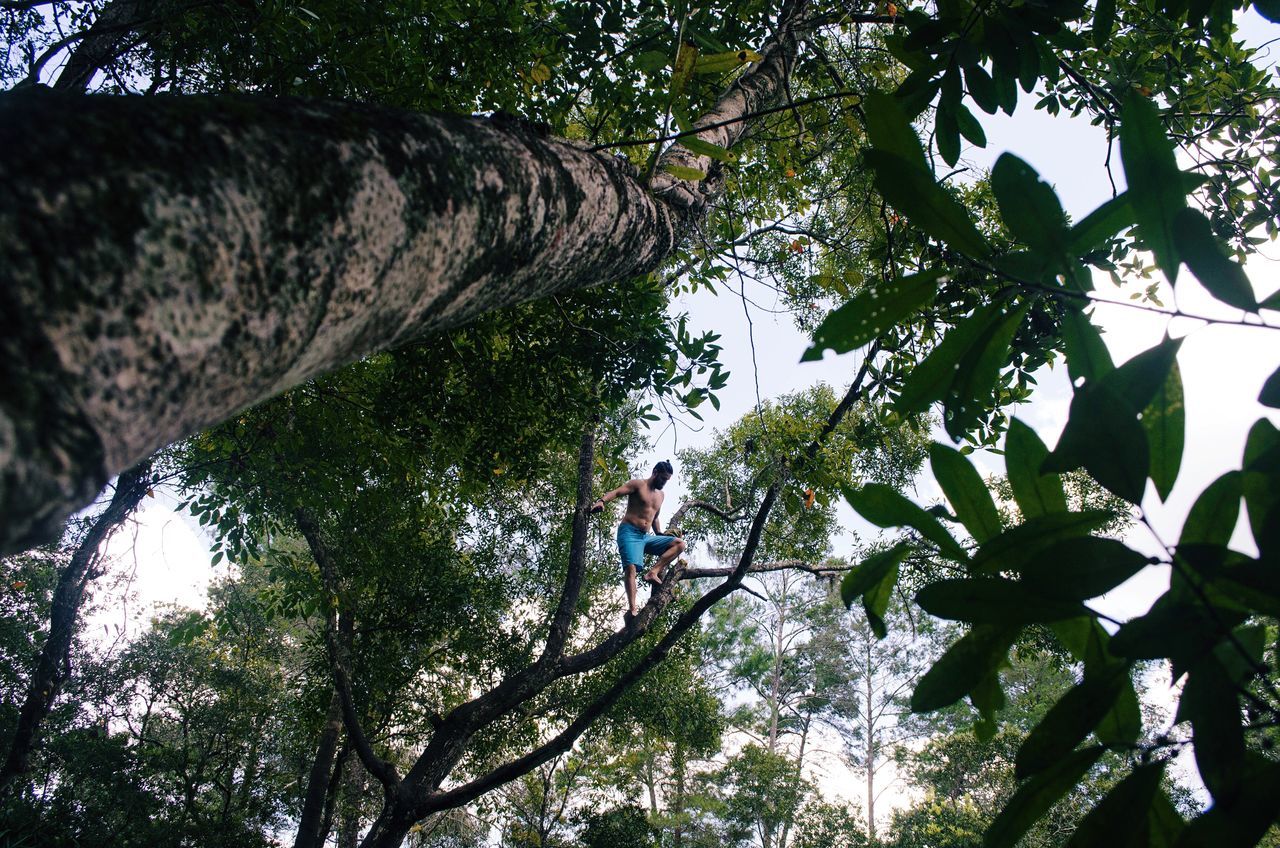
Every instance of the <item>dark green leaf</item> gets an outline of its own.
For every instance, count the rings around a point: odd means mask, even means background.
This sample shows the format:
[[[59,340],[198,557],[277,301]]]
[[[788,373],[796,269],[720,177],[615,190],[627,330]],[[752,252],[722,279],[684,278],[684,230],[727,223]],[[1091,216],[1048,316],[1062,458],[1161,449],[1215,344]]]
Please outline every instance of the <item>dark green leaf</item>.
[[[1045,550],[1021,569],[1022,582],[1047,590],[1052,590],[1061,597],[1082,600],[1096,597],[1120,585],[1150,564],[1150,559],[1115,540],[1088,536],[1064,540]]]
[[[1211,223],[1199,210],[1186,208],[1179,211],[1174,221],[1174,231],[1182,258],[1199,281],[1218,300],[1240,309],[1257,312],[1259,307],[1249,280],[1241,266],[1229,258],[1212,231]]]
[[[1086,673],[1083,681],[1064,694],[1027,736],[1016,755],[1015,776],[1020,780],[1042,771],[1065,757],[1088,736],[1112,708],[1120,694],[1123,682],[1128,680],[1128,664],[1120,663],[1095,673]]]
[[[1180,174],[1176,162],[1173,143],[1166,134],[1157,107],[1147,98],[1133,91],[1123,102],[1120,135],[1121,155],[1130,198],[1144,243],[1153,251],[1158,265],[1172,283],[1176,281],[1180,257],[1176,242],[1174,221],[1179,211],[1186,208],[1186,199]]]
[[[957,365],[974,346],[987,335],[1000,316],[1001,304],[993,303],[980,308],[953,328],[924,360],[912,370],[895,405],[899,412],[906,415],[922,412],[934,402],[944,397],[957,378]]]
[[[1106,385],[1090,383],[1076,391],[1071,404],[1068,423],[1045,467],[1048,471],[1066,471],[1083,465],[1091,476],[1114,494],[1136,504],[1142,500],[1149,469],[1150,453],[1145,432],[1126,401]]]
[[[1000,533],[1002,529],[1000,517],[987,486],[971,463],[957,451],[941,443],[934,443],[930,449],[931,468],[939,484],[958,517],[975,541],[982,543]]]
[[[1228,544],[1238,519],[1243,491],[1243,474],[1238,471],[1231,471],[1222,475],[1201,493],[1189,512],[1180,537],[1179,545],[1207,544],[1224,546]]]
[[[1040,468],[1049,452],[1034,430],[1017,419],[1012,419],[1009,424],[1005,448],[1005,462],[1008,479],[1015,499],[1024,517],[1032,518],[1054,512],[1065,512],[1067,507],[1061,481],[1057,474],[1040,474]]]
[[[1114,369],[1113,361],[1099,333],[1088,317],[1082,313],[1073,311],[1064,315],[1062,323],[1063,340],[1066,348],[1068,373],[1074,384],[1082,380],[1091,381],[1098,380]]]
[[[1117,397],[1121,398],[1135,415],[1144,411],[1167,381],[1169,373],[1176,363],[1176,357],[1183,340],[1166,338],[1161,343],[1131,358],[1114,370],[1102,377],[1102,381]]]
[[[1098,0],[1095,9],[1091,34],[1094,45],[1099,49],[1103,49],[1111,34],[1116,19],[1116,0]]]
[[[1192,665],[1182,692],[1175,722],[1188,720],[1192,723],[1195,758],[1201,776],[1216,801],[1225,801],[1234,797],[1240,789],[1240,777],[1245,748],[1241,710],[1234,683],[1224,668],[1211,653]]]
[[[887,201],[911,221],[913,225],[959,251],[973,258],[984,258],[990,253],[990,249],[963,205],[936,181],[931,173],[924,168],[913,164],[900,155],[878,148],[864,152],[867,162],[874,169],[876,186]]]
[[[1241,791],[1233,798],[1217,802],[1207,811],[1189,823],[1175,844],[1177,848],[1250,848],[1259,843],[1277,816],[1276,798],[1280,796],[1280,763],[1251,752],[1246,752],[1240,778]]]
[[[1162,790],[1158,790],[1148,812],[1148,848],[1173,848],[1187,824]]]
[[[1042,181],[1036,171],[1023,160],[1008,152],[1000,156],[991,172],[991,185],[999,206],[1002,219],[1013,235],[1032,249],[1058,256],[1065,253],[1069,237],[1065,215],[1058,197],[1051,187]]]
[[[960,362],[944,404],[944,425],[949,435],[958,440],[980,421],[984,410],[991,406],[989,399],[1000,372],[1008,358],[1011,341],[1021,326],[1030,307],[1029,302],[1002,315],[991,331],[972,345]]]
[[[896,156],[906,164],[928,173],[928,159],[916,131],[896,100],[889,95],[873,94],[864,99],[867,134],[873,146],[879,151]]]
[[[1110,512],[1103,510],[1087,510],[1089,511],[1053,513],[1030,518],[1020,525],[1005,531],[981,546],[973,558],[971,569],[979,573],[992,573],[1006,571],[1019,571],[1046,549],[1067,539],[1084,536],[1110,522],[1114,518]]]
[[[1280,369],[1278,369],[1268,377],[1263,386],[1258,398],[1258,402],[1265,406],[1273,408],[1280,408]]]
[[[1254,0],[1252,6],[1261,15],[1268,20],[1274,23],[1280,23],[1280,0]]]
[[[884,619],[894,589],[896,585],[899,571],[898,562],[893,562],[888,571],[880,581],[863,595],[863,607],[868,619],[869,625],[879,640],[887,637],[887,629]]]
[[[916,530],[925,538],[935,543],[944,555],[959,561],[966,561],[968,557],[965,551],[934,517],[887,485],[875,483],[870,483],[860,489],[845,487],[843,491],[847,501],[863,517],[879,527],[910,527]]]
[[[1245,471],[1243,485],[1247,513],[1254,540],[1263,555],[1275,558],[1280,554],[1280,432],[1265,418],[1257,421],[1251,429],[1247,439],[1243,462]]]
[[[829,314],[815,331],[813,344],[804,354],[802,361],[820,360],[824,350],[829,349],[842,353],[861,347],[874,339],[883,332],[932,302],[938,290],[938,279],[944,271],[937,269],[906,277],[891,283],[871,284],[851,300]]]
[[[911,707],[914,712],[925,712],[943,708],[959,700],[980,684],[1004,662],[1008,649],[1017,635],[1019,628],[993,625],[977,625],[947,650],[919,680],[911,697]]]
[[[871,555],[844,576],[841,583],[841,596],[846,607],[850,606],[856,599],[882,582],[886,575],[902,561],[910,550],[910,546],[903,541],[887,550]]]
[[[940,105],[936,113],[935,128],[935,141],[940,156],[947,165],[954,166],[958,162],[960,154],[960,132],[958,123],[954,112],[945,105]]]
[[[1098,248],[1105,242],[1137,222],[1127,191],[1109,200],[1088,215],[1071,229],[1071,246],[1074,252],[1083,254]]]
[[[994,114],[999,108],[999,100],[996,89],[991,77],[981,65],[976,64],[964,68],[964,76],[967,90],[979,107],[988,114]]]
[[[1164,382],[1144,411],[1141,420],[1148,441],[1150,456],[1150,477],[1161,500],[1167,500],[1179,473],[1185,438],[1185,417],[1183,385],[1178,364],[1174,360]]]
[[[1057,621],[1082,616],[1086,611],[1079,602],[1058,598],[1018,582],[997,578],[967,579],[968,578],[936,580],[922,588],[915,598],[918,605],[933,616],[943,619],[995,624],[1020,624]]]
[[[1131,680],[1122,683],[1120,693],[1114,705],[1099,723],[1094,732],[1102,744],[1121,746],[1131,744],[1137,741],[1142,731],[1142,720],[1141,707]]]
[[[1077,751],[1020,785],[988,828],[984,837],[984,848],[1012,848],[1029,828],[1055,803],[1076,785],[1097,761],[1105,750],[1100,745]]]
[[[1227,618],[1224,610],[1215,610],[1216,616],[1210,615],[1199,601],[1184,601],[1171,591],[1161,596],[1146,614],[1123,624],[1110,640],[1110,649],[1114,654],[1132,659],[1150,659],[1171,658],[1183,665],[1194,661],[1211,649],[1220,637],[1220,626],[1218,619],[1224,619],[1228,625],[1238,623]]]
[[[1103,845],[1113,848],[1148,848],[1150,812],[1165,769],[1165,762],[1137,766],[1125,779],[1111,789],[1108,793],[1080,823],[1067,844],[1067,848],[1092,848]]]
[[[952,106],[959,131],[966,139],[979,148],[985,148],[987,143],[985,133],[980,123],[963,103],[957,102]]]

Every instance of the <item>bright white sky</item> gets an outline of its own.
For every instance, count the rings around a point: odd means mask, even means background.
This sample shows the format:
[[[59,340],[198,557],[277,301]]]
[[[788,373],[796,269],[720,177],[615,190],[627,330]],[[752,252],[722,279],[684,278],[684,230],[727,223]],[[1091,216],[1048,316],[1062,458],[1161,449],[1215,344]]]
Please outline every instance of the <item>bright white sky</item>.
[[[1187,438],[1182,470],[1168,504],[1161,504],[1150,488],[1143,506],[1164,540],[1173,541],[1195,496],[1220,474],[1239,465],[1247,430],[1264,413],[1280,424],[1280,415],[1255,403],[1261,384],[1280,361],[1280,334],[1272,330],[1201,326],[1201,322],[1175,321],[1121,307],[1100,307],[1095,316],[1117,363],[1157,343],[1167,328],[1173,336],[1188,336],[1179,357],[1187,395]],[[674,305],[673,311],[688,310],[693,329],[712,329],[722,334],[723,360],[734,376],[721,395],[721,411],[700,407],[708,421],[697,431],[682,427],[657,433],[652,456],[643,458],[641,472],[661,457],[675,459],[679,449],[709,445],[715,428],[724,428],[754,407],[758,397],[765,400],[824,381],[840,389],[850,380],[859,360],[856,353],[803,364],[798,361],[808,342],[785,314],[775,315],[753,308],[749,322],[740,299],[724,288],[718,298],[699,293]],[[97,610],[88,621],[107,644],[145,623],[157,605],[173,603],[201,608],[206,585],[226,567],[209,567],[208,543],[190,518],[173,513],[173,500],[159,490],[156,500],[147,502],[133,531],[121,532],[109,545],[129,580],[125,587],[99,587]],[[1069,214],[1078,220],[1112,195],[1103,165],[1107,152],[1104,132],[1086,121],[1032,111],[1031,98],[1024,96],[1014,117],[980,115],[989,140],[987,149],[966,149],[964,160],[978,169],[988,168],[1007,149],[1029,162],[1058,192]],[[1052,446],[1065,422],[1071,391],[1062,368],[1038,372],[1036,395],[1015,413]],[[1100,610],[1122,620],[1142,613],[1167,586],[1167,573],[1152,567],[1096,604]],[[1241,315],[1209,298],[1189,274],[1178,283],[1177,302],[1187,312],[1233,318]],[[1278,251],[1269,245],[1246,266],[1259,297],[1280,288],[1280,265],[1274,261]],[[1250,11],[1241,33],[1251,44],[1263,44],[1280,31]],[[827,793],[840,792],[852,777],[831,762],[822,783]],[[927,473],[917,482],[915,496],[922,503],[940,501],[941,493]],[[846,509],[841,513],[848,527],[868,539],[879,533]],[[1003,473],[1003,464],[996,454],[974,455],[984,473]],[[685,493],[678,468],[669,490],[669,503],[679,503]],[[1130,534],[1130,545],[1152,551],[1153,542],[1145,532]],[[768,293],[757,290],[748,294],[767,309],[771,304]],[[837,553],[848,553],[853,547],[852,535],[837,542]],[[888,808],[903,797],[892,793],[881,801]],[[1098,285],[1102,293],[1115,291],[1104,277]],[[1237,545],[1247,546],[1244,533],[1238,528]],[[120,595],[123,588],[132,593],[125,603]]]

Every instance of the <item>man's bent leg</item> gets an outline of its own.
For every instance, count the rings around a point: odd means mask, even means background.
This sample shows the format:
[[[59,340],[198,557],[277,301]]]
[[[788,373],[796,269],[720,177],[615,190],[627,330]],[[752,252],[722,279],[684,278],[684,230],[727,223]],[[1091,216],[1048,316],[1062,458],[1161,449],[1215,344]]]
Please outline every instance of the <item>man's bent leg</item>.
[[[653,583],[660,582],[664,569],[687,548],[684,539],[677,536],[672,543],[662,552],[656,562],[644,575],[644,580]]]

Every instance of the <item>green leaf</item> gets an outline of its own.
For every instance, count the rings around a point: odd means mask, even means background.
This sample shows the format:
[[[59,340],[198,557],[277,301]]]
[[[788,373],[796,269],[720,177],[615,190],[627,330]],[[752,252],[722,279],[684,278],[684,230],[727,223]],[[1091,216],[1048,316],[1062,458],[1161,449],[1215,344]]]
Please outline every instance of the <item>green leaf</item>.
[[[1143,428],[1125,400],[1105,384],[1090,383],[1075,391],[1067,425],[1045,467],[1048,471],[1067,471],[1083,465],[1092,477],[1113,493],[1135,504],[1140,503],[1143,496],[1150,463],[1150,451]]]
[[[813,344],[805,353],[801,361],[821,360],[824,349],[829,349],[842,353],[861,347],[927,305],[931,304],[938,291],[938,279],[943,273],[943,269],[935,269],[906,277],[890,283],[873,283],[848,302],[829,314],[815,330]]]
[[[1069,238],[1065,214],[1055,191],[1041,180],[1037,172],[1023,160],[1009,153],[1000,155],[991,172],[991,185],[1003,219],[1013,236],[1034,250],[1048,253],[1056,257],[1065,254]]]
[[[847,501],[865,519],[880,527],[910,527],[938,546],[943,555],[959,561],[968,561],[967,553],[934,517],[886,484],[870,483],[859,489],[844,487],[843,492]]]
[[[1274,23],[1280,23],[1280,0],[1254,0],[1252,6],[1261,16]]]
[[[1242,267],[1230,259],[1213,233],[1210,222],[1198,209],[1184,208],[1177,213],[1173,227],[1182,258],[1202,285],[1218,300],[1240,309],[1257,313],[1259,306],[1249,280]]]
[[[957,379],[957,365],[975,345],[987,335],[1000,316],[1001,303],[994,303],[980,307],[948,332],[942,340],[926,358],[912,369],[895,404],[896,410],[905,416],[925,411],[932,403],[943,398]]]
[[[1245,752],[1245,743],[1240,706],[1235,684],[1222,666],[1212,654],[1207,654],[1191,667],[1181,695],[1175,722],[1189,720],[1192,725],[1195,757],[1200,775],[1216,801],[1229,800],[1239,792],[1241,769]]]
[[[963,205],[938,183],[930,172],[899,155],[877,147],[863,152],[867,162],[874,170],[875,185],[886,200],[920,229],[968,256],[980,259],[989,255],[990,249]]]
[[[1161,596],[1145,615],[1128,621],[1119,628],[1110,641],[1110,651],[1116,655],[1133,659],[1152,659],[1171,658],[1182,665],[1192,662],[1212,648],[1220,637],[1220,618],[1228,624],[1236,623],[1220,609],[1215,610],[1216,615],[1211,615],[1199,601],[1183,601],[1171,590]]]
[[[939,153],[944,162],[950,166],[955,166],[959,159],[961,147],[959,126],[955,114],[944,102],[938,106],[936,113],[934,139]]]
[[[1000,372],[1007,360],[1012,340],[1021,326],[1030,307],[1029,302],[1002,315],[994,328],[971,347],[959,365],[944,404],[944,423],[948,434],[958,440],[980,421],[984,410],[990,407],[989,399]]]
[[[1157,107],[1148,99],[1133,91],[1126,98],[1122,107],[1120,137],[1121,156],[1129,194],[1143,241],[1153,252],[1157,263],[1171,283],[1176,282],[1180,256],[1177,245],[1174,221],[1179,211],[1187,207],[1180,173],[1177,167],[1173,144],[1166,134]]]
[[[935,580],[920,590],[915,599],[918,605],[928,613],[938,618],[978,623],[1015,625],[1050,622],[1079,617],[1087,612],[1079,602],[1057,598],[1036,588],[1001,578],[986,578],[976,579],[960,578]]]
[[[1133,550],[1117,540],[1087,536],[1066,539],[1045,550],[1021,569],[1021,577],[1026,584],[1057,593],[1060,597],[1083,600],[1099,596],[1120,585],[1151,564],[1150,558]]]
[[[706,173],[700,170],[693,168],[671,164],[663,166],[666,172],[679,179],[689,181],[698,181],[706,178]]]
[[[868,624],[879,640],[887,637],[887,629],[884,619],[894,589],[896,585],[899,572],[899,563],[895,561],[880,581],[863,595],[863,607],[868,619]]]
[[[900,542],[890,549],[869,556],[860,564],[845,575],[841,583],[841,596],[846,607],[852,606],[853,601],[882,582],[887,574],[906,558],[911,546],[904,542]]]
[[[1280,796],[1280,763],[1251,752],[1246,752],[1241,770],[1240,791],[1230,799],[1216,800],[1211,808],[1188,824],[1175,844],[1176,848],[1250,848],[1260,842],[1276,818],[1276,798]]]
[[[1179,541],[1179,545],[1205,544],[1227,546],[1239,517],[1241,500],[1243,496],[1243,474],[1239,471],[1231,471],[1222,475],[1203,491],[1191,508],[1185,521]]]
[[[897,156],[907,164],[928,172],[928,161],[925,151],[915,130],[895,99],[889,95],[873,94],[863,100],[866,116],[866,130],[871,143],[877,150]]]
[[[987,144],[985,133],[980,123],[962,102],[956,102],[952,107],[959,131],[966,139],[979,148],[985,148]]]
[[[1041,474],[1040,469],[1049,452],[1034,430],[1019,420],[1014,418],[1009,424],[1005,447],[1005,460],[1007,475],[1014,498],[1024,517],[1033,518],[1053,512],[1066,512],[1067,506],[1060,478],[1053,474]]]
[[[964,77],[967,90],[979,107],[988,114],[994,114],[999,108],[999,99],[992,78],[981,65],[975,64],[964,68]]]
[[[679,139],[678,143],[688,150],[698,155],[706,156],[724,162],[735,162],[737,158],[736,154],[727,149],[700,139],[696,136],[686,136]]]
[[[1066,350],[1069,377],[1073,382],[1098,380],[1114,369],[1113,361],[1098,331],[1087,316],[1080,312],[1070,311],[1062,319],[1063,338]]]
[[[1015,762],[1015,776],[1020,779],[1039,773],[1065,757],[1090,734],[1112,708],[1120,694],[1123,682],[1128,680],[1129,666],[1120,662],[1096,673],[1086,673],[1083,681],[1065,693],[1027,736],[1017,754]]]
[[[1148,812],[1148,848],[1173,848],[1187,824],[1162,790],[1158,790]]]
[[[1280,408],[1280,369],[1275,370],[1264,383],[1258,398],[1258,402],[1263,405],[1273,408]]]
[[[1167,381],[1169,373],[1176,363],[1176,357],[1183,340],[1166,338],[1161,343],[1133,357],[1103,377],[1102,382],[1122,400],[1135,415],[1144,411]]]
[[[980,684],[1004,662],[1007,652],[1017,635],[1019,628],[994,625],[977,625],[949,648],[918,681],[911,699],[911,709],[915,712],[927,712],[943,708],[959,700]]]
[[[1111,789],[1103,799],[1085,816],[1068,842],[1066,848],[1092,848],[1103,845],[1113,848],[1148,848],[1150,813],[1164,773],[1165,763],[1161,762],[1136,767],[1127,777]]]
[[[984,848],[1011,848],[1042,815],[1080,781],[1106,750],[1098,745],[1077,751],[1020,785],[988,828],[984,837]]]
[[[930,449],[931,468],[939,484],[958,517],[975,541],[982,543],[1000,533],[1003,529],[998,512],[987,486],[971,463],[957,451],[945,445],[935,442]]]
[[[1101,743],[1108,745],[1121,746],[1134,744],[1142,733],[1142,720],[1141,707],[1131,679],[1122,683],[1120,694],[1112,708],[1093,731]]]
[[[1115,22],[1116,14],[1116,0],[1098,0],[1095,7],[1091,32],[1093,42],[1096,48],[1102,50],[1109,39]]]
[[[1136,223],[1134,211],[1127,191],[1107,201],[1071,228],[1070,240],[1073,253],[1084,254],[1098,248],[1102,244]]]
[[[1104,510],[1089,510],[1080,512],[1053,513],[1031,518],[982,545],[973,557],[971,568],[976,573],[991,573],[1021,569],[1042,551],[1067,539],[1084,536],[1113,520],[1113,514]]]
[[[651,50],[642,53],[636,57],[636,67],[642,71],[649,73],[657,73],[666,67],[669,62],[668,56],[664,52],[656,50]]]
[[[1243,461],[1245,471],[1243,484],[1246,509],[1254,541],[1263,555],[1273,557],[1280,553],[1280,432],[1266,418],[1258,420],[1250,430],[1246,443]]]
[[[1178,363],[1174,360],[1165,380],[1143,412],[1141,421],[1147,437],[1150,455],[1150,475],[1161,501],[1167,500],[1179,473],[1185,438],[1185,415],[1183,387]]]

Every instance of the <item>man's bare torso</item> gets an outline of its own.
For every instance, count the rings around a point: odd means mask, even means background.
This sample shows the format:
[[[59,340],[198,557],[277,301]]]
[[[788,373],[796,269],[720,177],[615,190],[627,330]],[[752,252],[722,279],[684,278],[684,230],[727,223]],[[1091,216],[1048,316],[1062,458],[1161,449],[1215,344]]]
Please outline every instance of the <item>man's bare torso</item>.
[[[636,479],[631,481],[632,486],[628,496],[627,508],[622,520],[648,533],[664,501],[664,492],[650,488],[648,479]]]

